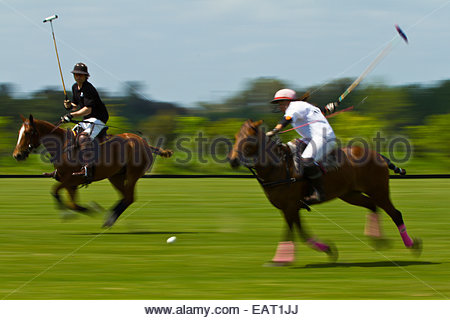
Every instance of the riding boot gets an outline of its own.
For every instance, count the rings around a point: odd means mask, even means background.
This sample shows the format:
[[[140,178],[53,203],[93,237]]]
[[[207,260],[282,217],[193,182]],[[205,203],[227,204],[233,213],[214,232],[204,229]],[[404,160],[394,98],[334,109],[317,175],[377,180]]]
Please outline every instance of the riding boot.
[[[325,200],[325,194],[323,186],[323,178],[321,170],[319,166],[309,159],[305,159],[304,163],[305,165],[304,170],[305,176],[310,182],[313,188],[313,193],[305,198],[304,199],[307,204],[314,204],[322,202]]]
[[[92,142],[90,138],[87,134],[80,134],[78,141],[79,147],[79,151],[81,155],[82,166],[81,171],[72,173],[73,176],[83,176],[86,178],[86,182],[88,183],[92,182],[93,178],[92,166],[91,166],[93,146]]]
[[[302,170],[303,165],[302,161],[303,159],[301,156],[301,152],[302,152],[304,148],[305,147],[301,145],[304,143],[300,139],[296,139],[295,143],[293,143],[289,145],[289,142],[288,144],[291,149],[291,151],[293,154],[294,165],[294,169],[295,169],[293,173],[294,177],[298,179],[302,178],[303,172],[302,173],[303,169]]]
[[[302,169],[301,156],[297,153],[295,154],[294,155],[294,171],[293,173],[294,177],[298,179],[302,177]]]
[[[325,195],[323,187],[323,179],[321,174],[320,176],[314,179],[309,179],[314,189],[313,193],[311,195],[304,198],[305,202],[309,205],[319,203],[324,201],[325,199]]]

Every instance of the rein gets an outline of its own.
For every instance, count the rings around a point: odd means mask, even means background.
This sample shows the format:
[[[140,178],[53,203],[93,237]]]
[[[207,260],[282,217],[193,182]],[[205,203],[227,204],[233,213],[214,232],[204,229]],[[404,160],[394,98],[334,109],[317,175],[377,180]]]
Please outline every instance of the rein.
[[[263,188],[271,188],[287,184],[292,184],[296,182],[299,182],[304,180],[304,178],[298,179],[294,177],[290,177],[289,167],[287,162],[285,166],[286,170],[286,177],[287,178],[268,182],[258,176],[254,166],[246,166],[257,180]],[[305,208],[310,213],[311,209],[309,205],[302,201],[302,208]],[[284,158],[286,161],[286,154],[284,154]]]
[[[255,177],[262,187],[272,187],[284,184],[296,183],[294,182],[298,181],[297,179],[293,177],[289,177],[285,179],[268,182],[266,182],[258,176],[255,170],[255,167],[247,167],[250,171]],[[287,170],[287,175],[289,175],[288,168]]]
[[[51,134],[63,124],[63,121],[59,120],[61,121],[58,121],[55,125],[55,127],[51,130],[49,134]]]
[[[258,176],[255,170],[255,165],[251,166],[246,166],[254,176],[260,184],[262,187],[266,187],[268,188],[277,186],[285,184],[289,184],[294,183],[301,180],[294,177],[291,177],[290,174],[289,170],[289,166],[286,162],[285,169],[286,167],[286,177],[287,178],[278,180],[267,182],[263,179]],[[286,157],[286,156],[285,152],[282,156],[284,161],[286,161]]]

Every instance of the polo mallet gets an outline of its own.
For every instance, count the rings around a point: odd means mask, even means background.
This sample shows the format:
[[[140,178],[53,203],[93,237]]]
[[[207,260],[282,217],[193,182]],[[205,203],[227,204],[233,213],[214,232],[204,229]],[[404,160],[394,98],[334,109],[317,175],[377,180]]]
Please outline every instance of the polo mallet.
[[[58,64],[60,74],[62,82],[65,98],[65,100],[68,100],[67,91],[66,93],[65,85],[64,81],[61,67],[58,52],[55,37],[52,21],[58,18],[57,14],[52,16],[48,17],[43,20],[43,23],[50,22],[52,33],[55,50]]]
[[[359,85],[359,84],[373,69],[392,49],[400,40],[396,35],[387,45],[376,57],[374,60],[353,83],[349,86],[339,98],[337,104],[339,105],[342,101],[355,87]],[[398,25],[394,25],[397,31],[399,36],[408,44],[408,40],[405,34]]]

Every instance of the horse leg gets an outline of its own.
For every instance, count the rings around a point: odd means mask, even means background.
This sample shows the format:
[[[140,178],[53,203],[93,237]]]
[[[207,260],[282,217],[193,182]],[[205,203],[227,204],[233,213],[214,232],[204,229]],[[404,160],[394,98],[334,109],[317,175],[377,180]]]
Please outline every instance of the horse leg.
[[[125,175],[118,175],[108,178],[115,188],[120,191],[123,197],[115,206],[112,210],[112,212],[108,218],[103,225],[104,229],[106,226],[107,228],[112,227],[115,222],[119,217],[127,208],[130,205],[134,202],[134,189],[138,178],[129,177],[125,178]],[[125,184],[125,179],[128,181]]]
[[[282,240],[278,244],[275,255],[272,259],[272,263],[280,266],[285,265],[292,263],[295,259],[295,253],[294,234],[293,230],[294,226],[294,221],[291,216],[284,209],[283,211],[285,220],[287,225]]]
[[[66,186],[65,189],[67,190],[70,200],[68,207],[74,211],[85,212],[89,210],[85,207],[79,206],[76,202],[78,193],[77,192],[77,186]]]
[[[358,191],[352,191],[340,197],[340,199],[350,204],[366,208],[370,211],[366,218],[366,223],[364,231],[364,234],[370,238],[373,242],[373,246],[377,249],[381,249],[386,248],[390,246],[388,239],[384,237],[381,226],[381,220],[379,212],[377,211],[377,207],[373,199],[365,195]]]
[[[111,209],[111,212],[109,216],[103,225],[104,229],[106,227],[111,227],[117,219],[119,216],[124,210],[125,209],[122,210],[123,205],[123,201],[125,197],[125,181],[126,177],[125,174],[117,174],[115,175],[108,178],[108,179],[113,186],[117,191],[119,191],[122,196],[122,199],[117,202],[115,206]],[[118,214],[119,210],[121,212]]]
[[[108,228],[112,227],[121,214],[123,213],[128,206],[125,201],[126,200],[122,199],[118,201],[112,210],[111,214],[109,216],[102,226],[104,228]]]
[[[58,209],[62,210],[66,209],[66,206],[61,199],[60,195],[59,194],[60,190],[64,188],[65,187],[63,183],[58,183],[54,185],[51,194],[56,201],[56,205]]]
[[[73,207],[72,206],[68,206],[63,202],[59,193],[61,189],[67,189],[70,196],[69,188],[66,183],[68,182],[64,179],[63,181],[65,182],[58,183],[54,186],[52,191],[51,194],[56,201],[56,205],[57,207],[60,211],[60,215],[63,220],[70,220],[76,218],[76,215],[68,210],[66,209],[73,209]]]
[[[295,260],[295,246],[293,240],[293,235],[294,227],[298,228],[300,239],[315,250],[326,253],[332,261],[336,261],[338,256],[337,250],[334,246],[326,244],[317,240],[308,233],[302,226],[298,208],[291,208],[283,210],[284,217],[288,226],[287,232],[286,230],[284,241],[279,242],[276,253],[272,261],[274,263],[283,265],[291,263]]]
[[[293,216],[293,220],[294,224],[298,229],[299,234],[301,239],[311,248],[317,251],[319,251],[327,254],[331,261],[336,261],[338,257],[338,252],[335,246],[331,244],[327,244],[322,241],[317,240],[317,239],[309,234],[306,229],[302,227],[300,215],[298,211]]]
[[[362,207],[367,208],[370,212],[367,217],[367,220],[364,233],[368,236],[374,238],[381,238],[382,236],[379,214],[377,211],[377,207],[374,201],[370,198],[364,195],[358,191],[352,191],[338,198],[348,203],[353,205]]]
[[[70,209],[86,215],[91,216],[91,217],[95,215],[95,207],[93,211],[91,208],[89,208],[81,206],[76,203],[77,201],[78,190],[77,186],[71,185],[73,186],[67,186],[65,187],[69,195],[70,199],[70,201],[68,206]]]
[[[388,190],[385,190],[385,192],[381,192],[383,190],[373,193],[368,193],[374,200],[376,204],[386,212],[391,218],[397,227],[400,233],[402,239],[405,246],[410,249],[414,249],[417,254],[420,254],[422,247],[420,239],[412,239],[408,234],[403,220],[402,213],[394,207],[390,199],[388,194]]]

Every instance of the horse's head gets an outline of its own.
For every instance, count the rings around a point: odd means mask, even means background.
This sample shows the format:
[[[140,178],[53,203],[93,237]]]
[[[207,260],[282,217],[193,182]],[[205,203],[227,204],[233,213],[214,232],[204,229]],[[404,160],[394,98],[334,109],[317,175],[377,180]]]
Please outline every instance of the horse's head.
[[[261,136],[261,131],[259,127],[263,122],[262,120],[254,122],[248,119],[241,127],[239,131],[235,136],[236,141],[228,157],[231,165],[233,168],[237,168],[241,163],[247,165],[254,162],[251,161],[258,155],[260,138]]]
[[[37,129],[32,115],[27,119],[21,115],[23,123],[19,131],[17,144],[13,153],[13,157],[17,160],[25,160],[28,156],[31,151],[36,148],[40,145],[40,140],[39,133]]]

